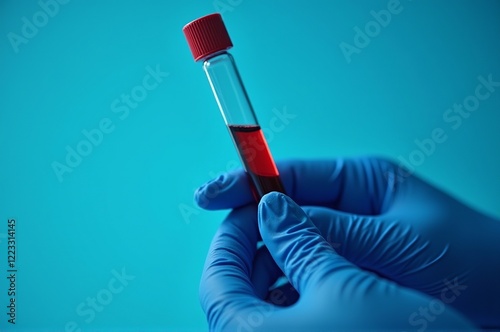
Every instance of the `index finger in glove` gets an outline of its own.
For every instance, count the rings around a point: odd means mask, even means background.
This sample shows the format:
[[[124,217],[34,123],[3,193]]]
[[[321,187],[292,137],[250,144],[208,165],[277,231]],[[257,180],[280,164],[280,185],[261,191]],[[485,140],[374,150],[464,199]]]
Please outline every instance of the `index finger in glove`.
[[[387,208],[394,191],[394,187],[400,178],[401,169],[392,163],[384,159],[363,157],[365,158],[318,160],[289,160],[278,162],[277,166],[280,172],[280,177],[284,185],[287,195],[300,205],[311,205],[322,206],[356,214],[375,215],[381,213]],[[200,187],[195,194],[195,199],[200,207],[210,210],[233,208],[255,202],[246,173],[242,169],[224,174]]]

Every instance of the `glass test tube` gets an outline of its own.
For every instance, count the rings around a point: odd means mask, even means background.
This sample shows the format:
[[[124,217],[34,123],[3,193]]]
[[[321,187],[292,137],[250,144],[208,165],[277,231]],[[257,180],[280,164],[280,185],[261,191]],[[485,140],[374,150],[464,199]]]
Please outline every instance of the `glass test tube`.
[[[189,23],[183,28],[184,33],[194,57],[195,61],[203,61],[203,68],[209,81],[220,110],[249,178],[254,196],[257,201],[264,195],[272,191],[285,193],[279,174],[260,126],[258,122],[232,56],[227,50],[233,46],[220,14],[212,14],[200,18]]]

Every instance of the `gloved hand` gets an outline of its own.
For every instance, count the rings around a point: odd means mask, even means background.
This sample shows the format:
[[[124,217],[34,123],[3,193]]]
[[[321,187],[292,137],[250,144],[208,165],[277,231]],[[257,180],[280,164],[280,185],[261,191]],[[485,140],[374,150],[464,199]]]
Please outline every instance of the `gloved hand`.
[[[362,269],[371,271],[402,286],[416,290],[431,296],[435,299],[435,307],[426,312],[416,308],[416,314],[408,318],[413,326],[424,327],[427,323],[440,320],[433,313],[439,312],[438,304],[454,307],[467,316],[475,324],[482,327],[500,327],[500,222],[474,210],[415,176],[387,161],[374,158],[314,161],[289,161],[277,163],[287,193],[300,205],[318,228],[322,235],[339,254]],[[195,195],[198,204],[207,209],[222,209],[238,207],[253,203],[253,199],[245,173],[241,171],[235,171],[224,175],[202,186]],[[261,247],[254,263],[253,283],[265,285],[271,283],[279,276],[280,271],[265,249]],[[261,299],[269,295],[258,286]],[[253,223],[249,215],[248,222]]]
[[[268,303],[261,299],[258,294],[266,291],[273,283],[252,282],[252,272],[263,268],[253,266],[259,234],[255,220],[256,213],[254,205],[234,210],[222,224],[212,243],[207,259],[200,286],[200,299],[209,322],[210,330],[219,331],[363,331],[413,330],[416,326],[411,320],[421,309],[432,315],[423,328],[458,331],[473,329],[472,325],[456,311],[424,294],[401,286],[357,267],[336,253],[302,209],[285,195],[273,192],[263,197],[258,207],[258,225],[262,239],[273,259],[300,294],[300,299],[291,307],[282,307]],[[281,304],[287,301],[286,294],[278,291],[271,295],[273,302]]]

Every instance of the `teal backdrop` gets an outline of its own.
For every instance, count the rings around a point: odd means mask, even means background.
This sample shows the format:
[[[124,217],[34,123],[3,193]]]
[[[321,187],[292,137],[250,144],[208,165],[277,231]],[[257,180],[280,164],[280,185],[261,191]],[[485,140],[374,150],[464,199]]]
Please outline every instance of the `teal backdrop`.
[[[209,242],[227,211],[209,212],[198,209],[192,199],[195,188],[219,173],[238,167],[239,161],[200,64],[194,63],[181,29],[190,20],[220,10],[235,46],[232,51],[275,158],[330,158],[369,155],[387,156],[482,211],[500,217],[500,129],[500,1],[372,0],[368,1],[210,0],[157,1],[3,0],[0,4],[0,304],[0,330],[47,331],[203,331],[208,328],[198,301],[198,284]],[[8,257],[9,220],[15,220],[15,272],[9,272]],[[15,299],[15,325],[8,321],[11,301]]]

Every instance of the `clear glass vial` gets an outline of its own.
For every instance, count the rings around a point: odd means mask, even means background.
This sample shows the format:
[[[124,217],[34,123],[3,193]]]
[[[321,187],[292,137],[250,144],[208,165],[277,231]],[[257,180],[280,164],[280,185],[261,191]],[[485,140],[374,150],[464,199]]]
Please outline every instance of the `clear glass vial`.
[[[257,201],[264,195],[272,191],[285,192],[279,177],[279,173],[253,109],[232,55],[226,51],[233,46],[220,14],[211,14],[188,23],[183,30],[195,60],[203,62],[203,68],[206,74],[220,110],[249,178],[254,195]]]

